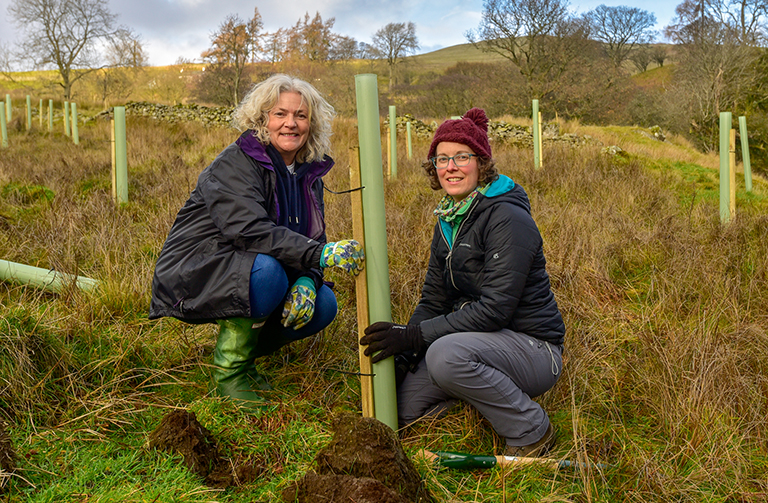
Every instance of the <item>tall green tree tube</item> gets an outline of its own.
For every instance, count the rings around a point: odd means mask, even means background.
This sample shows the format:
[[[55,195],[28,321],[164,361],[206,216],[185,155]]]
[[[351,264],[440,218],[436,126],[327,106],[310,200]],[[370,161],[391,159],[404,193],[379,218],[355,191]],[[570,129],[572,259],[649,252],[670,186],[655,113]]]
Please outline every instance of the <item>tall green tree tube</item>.
[[[389,123],[390,145],[390,150],[389,154],[390,158],[391,171],[390,175],[392,180],[397,180],[397,135],[396,112],[396,107],[393,105],[389,105]]]
[[[746,192],[752,192],[752,179],[749,146],[747,127],[746,116],[740,116],[738,120],[739,121],[740,135],[742,151],[742,156],[745,179],[745,186]]]
[[[75,145],[79,144],[78,120],[76,103],[72,102],[71,105],[72,125],[71,123],[73,141]]]
[[[534,154],[534,165],[535,169],[539,169],[541,166],[540,138],[539,117],[539,100],[535,98],[532,102],[532,130]]]
[[[31,128],[31,122],[32,118],[31,111],[32,107],[31,106],[31,98],[28,94],[26,97],[26,108],[27,114],[26,129],[28,132]]]
[[[65,101],[64,104],[63,115],[64,113],[64,132],[67,137],[71,136],[70,127],[70,105],[68,101]]]
[[[732,124],[732,116],[731,112],[720,112],[720,141],[719,145],[720,169],[719,175],[720,191],[720,219],[723,224],[730,222],[730,162],[729,158],[730,152],[730,131]]]
[[[391,322],[390,287],[388,269],[388,258],[382,165],[382,156],[378,101],[377,78],[376,74],[363,74],[355,76],[361,173],[363,208],[365,224],[365,246],[366,262],[364,272],[367,278],[369,314],[370,322],[384,321]],[[389,358],[373,365],[374,416],[395,431],[398,427],[394,363],[394,358]]]
[[[114,115],[115,155],[115,191],[117,205],[128,202],[128,185],[127,162],[126,128],[125,113],[125,106],[116,106],[114,109]]]
[[[6,120],[6,113],[5,115],[6,106],[4,102],[0,102],[0,136],[1,134],[0,144],[2,148],[6,148],[9,146],[8,142],[8,138]]]

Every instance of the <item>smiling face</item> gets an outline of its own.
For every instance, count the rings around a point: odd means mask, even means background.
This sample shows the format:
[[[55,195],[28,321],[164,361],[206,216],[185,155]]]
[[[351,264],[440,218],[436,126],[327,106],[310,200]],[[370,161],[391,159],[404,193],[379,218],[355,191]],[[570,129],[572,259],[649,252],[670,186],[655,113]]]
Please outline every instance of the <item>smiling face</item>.
[[[457,202],[461,201],[474,190],[478,187],[479,173],[479,168],[477,162],[477,157],[472,156],[468,164],[462,167],[457,167],[452,159],[446,168],[436,170],[441,187]],[[446,156],[451,157],[463,153],[472,154],[476,153],[470,148],[463,144],[451,142],[440,142],[436,149],[436,156]]]
[[[268,113],[269,119],[267,126],[270,138],[270,142],[281,155],[286,165],[293,163],[297,153],[307,141],[309,133],[310,124],[308,107],[301,95],[295,92],[282,92],[273,108]]]

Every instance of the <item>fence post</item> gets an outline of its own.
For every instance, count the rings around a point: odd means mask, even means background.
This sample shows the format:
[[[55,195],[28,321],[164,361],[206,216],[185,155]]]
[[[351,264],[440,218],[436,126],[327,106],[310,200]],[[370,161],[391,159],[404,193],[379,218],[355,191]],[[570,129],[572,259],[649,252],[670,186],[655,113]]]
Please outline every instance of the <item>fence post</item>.
[[[409,120],[406,124],[407,142],[407,150],[408,160],[412,159],[413,155],[412,150],[412,140],[411,123]]]
[[[8,143],[8,137],[7,132],[5,104],[4,102],[0,102],[0,129],[1,141],[0,145],[4,148],[8,148],[9,144]]]
[[[53,100],[49,98],[48,115],[48,129],[49,133],[53,133]]]
[[[739,119],[740,136],[741,140],[742,156],[745,180],[745,188],[748,193],[752,191],[752,181],[750,157],[748,136],[746,118],[745,116],[740,116]]]
[[[79,137],[77,119],[78,121],[77,114],[77,107],[75,102],[71,103],[72,127],[72,135],[73,141],[75,145],[79,145]]]
[[[389,108],[390,150],[389,154],[390,164],[390,176],[393,180],[397,179],[397,134],[396,111],[396,107],[392,104]]]
[[[720,202],[719,206],[721,223],[725,224],[729,223],[731,218],[730,209],[730,147],[730,135],[732,116],[730,112],[720,112],[720,138],[719,147],[720,169],[719,175],[720,191]]]
[[[70,111],[70,104],[68,101],[64,101],[64,106],[63,110],[64,118],[64,132],[67,137],[71,136],[70,127],[70,115],[69,117]]]
[[[385,212],[381,143],[378,102],[377,78],[376,74],[361,74],[355,76],[358,125],[358,136],[360,148],[361,182],[364,187],[362,197],[365,222],[365,244],[366,266],[363,272],[367,276],[370,322],[391,321],[390,286],[389,280]],[[397,406],[395,383],[394,359],[390,357],[373,365],[373,375],[374,405],[376,418],[394,430],[398,429]]]
[[[31,111],[32,110],[31,103],[31,99],[30,95],[26,95],[26,109],[27,113],[26,130],[30,132],[31,126],[31,122],[32,118]]]
[[[539,100],[535,98],[532,102],[532,133],[534,153],[534,165],[535,169],[541,168],[541,154],[540,147],[541,143],[540,132],[540,125]]]
[[[125,106],[114,107],[115,137],[115,158],[116,202],[119,204],[128,202],[128,186],[127,163],[126,129],[125,112]]]

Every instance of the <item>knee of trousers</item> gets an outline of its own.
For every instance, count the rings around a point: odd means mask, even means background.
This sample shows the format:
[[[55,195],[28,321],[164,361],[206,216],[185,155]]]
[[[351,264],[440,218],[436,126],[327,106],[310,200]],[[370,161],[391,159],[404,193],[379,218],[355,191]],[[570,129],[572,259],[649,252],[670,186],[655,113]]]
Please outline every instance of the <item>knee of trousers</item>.
[[[425,360],[430,377],[435,384],[441,388],[447,391],[453,387],[460,376],[466,374],[472,363],[469,357],[470,356],[456,339],[449,335],[440,338],[431,344],[426,353]]]
[[[254,261],[251,272],[249,289],[252,318],[262,318],[268,316],[283,303],[289,287],[287,275],[281,264],[274,258],[265,254],[259,254]]]

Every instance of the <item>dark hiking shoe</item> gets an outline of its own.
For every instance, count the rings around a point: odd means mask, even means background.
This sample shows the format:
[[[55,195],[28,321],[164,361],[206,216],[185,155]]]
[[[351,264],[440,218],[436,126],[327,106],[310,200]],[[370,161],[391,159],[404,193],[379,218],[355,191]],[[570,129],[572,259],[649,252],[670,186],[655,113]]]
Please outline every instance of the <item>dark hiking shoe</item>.
[[[505,456],[522,457],[539,457],[544,455],[554,446],[556,438],[556,434],[551,423],[550,423],[543,437],[535,443],[524,446],[513,446],[507,445],[504,454]]]

